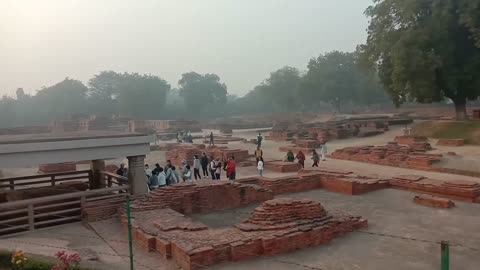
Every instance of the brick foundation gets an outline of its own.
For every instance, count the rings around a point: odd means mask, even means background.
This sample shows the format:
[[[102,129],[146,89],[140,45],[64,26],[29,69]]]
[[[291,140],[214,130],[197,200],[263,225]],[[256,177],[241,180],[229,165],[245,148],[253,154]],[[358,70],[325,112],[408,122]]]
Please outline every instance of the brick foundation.
[[[454,202],[448,199],[441,198],[429,195],[418,195],[414,197],[413,201],[418,204],[431,207],[438,208],[451,208],[455,206]]]
[[[439,139],[436,145],[441,146],[458,147],[462,146],[465,144],[465,140],[463,139]]]
[[[480,184],[476,182],[460,180],[443,181],[430,179],[419,176],[397,176],[389,181],[391,186],[395,188],[430,194],[447,198],[471,202],[479,202],[480,194]]]
[[[401,136],[396,136],[394,140],[396,142],[399,144],[406,145],[411,145],[416,143],[423,142],[425,143],[428,142],[428,138],[423,136],[408,135],[405,135]]]
[[[280,172],[284,173],[289,172],[296,172],[300,170],[301,169],[301,165],[299,163],[295,162],[275,161],[267,161],[269,162],[265,162],[265,169],[268,169],[276,172]]]
[[[164,257],[173,259],[183,269],[200,269],[226,261],[238,261],[265,256],[275,255],[308,247],[327,243],[335,238],[352,231],[369,226],[366,220],[359,217],[340,213],[330,214],[319,203],[308,200],[297,200],[285,198],[267,201],[255,210],[250,219],[233,227],[218,229],[211,229],[190,219],[170,209],[161,209],[132,213],[133,242],[147,251],[157,251]],[[123,216],[120,221],[125,225],[127,221]]]
[[[287,146],[283,146],[279,147],[279,151],[284,152],[292,151],[294,153],[299,153],[297,152],[301,151],[305,154],[306,153],[311,153],[313,152],[313,148],[304,148],[298,147],[294,145],[291,145]]]
[[[433,171],[441,171],[443,168],[432,167],[433,164],[441,161],[442,155],[438,154],[429,154],[424,152],[426,149],[420,150],[411,146],[401,146],[394,142],[393,142],[383,146],[364,146],[348,147],[341,149],[339,149],[332,153],[331,157],[338,159],[349,160],[383,165],[406,168]]]
[[[219,181],[201,180],[191,183],[183,183],[160,188],[139,199],[134,201],[131,206],[132,211],[142,211],[163,208],[169,208],[185,214],[202,213],[230,208],[234,208],[254,203],[268,200],[273,198],[273,193],[270,191],[255,185],[250,185],[227,181]]]
[[[241,162],[245,161],[251,157],[248,152],[248,150],[234,149],[230,149],[225,146],[206,147],[202,144],[198,145],[194,144],[179,144],[175,145],[172,145],[170,150],[166,152],[166,159],[171,161],[176,166],[181,166],[183,160],[186,160],[191,167],[193,164],[193,158],[196,154],[200,158],[202,153],[205,152],[208,157],[220,158],[221,160],[225,160],[232,156],[236,157],[235,158],[236,162]]]

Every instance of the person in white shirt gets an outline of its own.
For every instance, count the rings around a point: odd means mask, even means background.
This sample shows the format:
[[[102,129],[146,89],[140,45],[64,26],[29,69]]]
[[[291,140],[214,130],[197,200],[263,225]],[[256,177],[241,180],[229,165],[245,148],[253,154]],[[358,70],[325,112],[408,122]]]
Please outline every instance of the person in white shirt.
[[[183,177],[185,181],[192,181],[192,174],[190,168],[190,166],[188,165],[186,165],[185,170],[184,176]]]
[[[262,157],[260,157],[257,164],[257,169],[260,177],[261,176],[262,178],[263,174],[264,166],[264,162]]]
[[[152,175],[152,170],[150,169],[148,164],[145,164],[145,173],[148,180]]]
[[[213,157],[214,156],[211,156],[210,161],[210,171],[212,178],[212,180],[216,180],[215,174],[216,170],[216,163]]]

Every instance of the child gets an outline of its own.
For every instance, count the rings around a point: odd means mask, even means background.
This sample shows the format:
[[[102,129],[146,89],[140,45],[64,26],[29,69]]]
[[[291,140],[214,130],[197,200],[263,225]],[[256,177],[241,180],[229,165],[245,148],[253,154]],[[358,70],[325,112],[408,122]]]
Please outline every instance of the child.
[[[257,164],[257,169],[260,177],[261,176],[262,178],[263,174],[264,164],[263,159],[264,158],[260,157]]]

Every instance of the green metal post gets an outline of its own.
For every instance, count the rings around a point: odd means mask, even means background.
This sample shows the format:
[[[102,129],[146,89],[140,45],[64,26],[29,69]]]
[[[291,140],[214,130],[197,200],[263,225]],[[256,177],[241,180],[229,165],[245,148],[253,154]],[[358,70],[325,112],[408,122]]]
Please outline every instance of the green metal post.
[[[449,242],[447,241],[441,241],[441,270],[449,270]]]
[[[127,213],[128,225],[128,231],[129,249],[130,265],[130,269],[133,270],[134,270],[133,250],[132,231],[131,221],[130,206],[130,200],[129,195],[127,195],[126,200]]]

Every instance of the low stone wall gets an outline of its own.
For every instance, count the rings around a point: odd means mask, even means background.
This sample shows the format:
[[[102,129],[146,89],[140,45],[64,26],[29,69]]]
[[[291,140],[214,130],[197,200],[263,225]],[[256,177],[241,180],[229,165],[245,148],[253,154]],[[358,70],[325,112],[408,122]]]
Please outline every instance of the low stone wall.
[[[411,175],[404,176],[397,176],[390,180],[391,187],[401,189],[425,193],[442,197],[471,202],[480,202],[480,184],[472,181],[456,180],[444,181],[425,178],[421,176]]]
[[[285,173],[290,172],[297,172],[301,169],[301,165],[300,164],[296,162],[276,161],[267,161],[269,162],[265,162],[265,164],[264,168],[267,169],[277,172]]]
[[[341,149],[339,149],[332,153],[331,157],[338,159],[349,160],[383,165],[406,168],[433,171],[441,171],[441,168],[438,168],[431,166],[435,163],[441,161],[442,155],[438,154],[429,154],[418,150],[409,146],[401,146],[394,142],[393,142],[383,146],[364,146],[348,147]]]
[[[431,207],[438,208],[451,208],[455,206],[454,202],[448,199],[441,198],[429,195],[418,195],[414,197],[413,201],[418,204]]]

